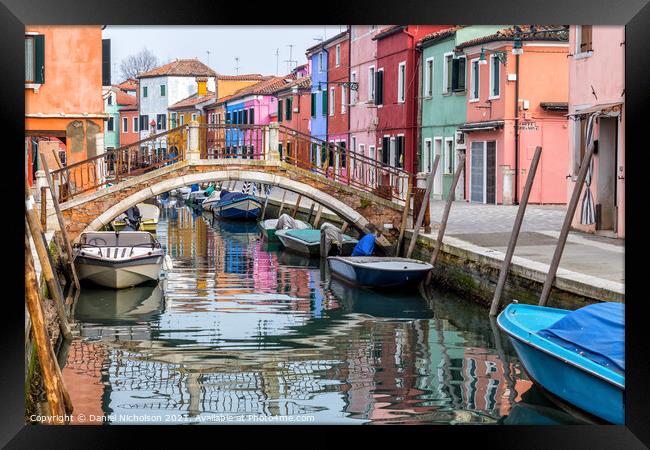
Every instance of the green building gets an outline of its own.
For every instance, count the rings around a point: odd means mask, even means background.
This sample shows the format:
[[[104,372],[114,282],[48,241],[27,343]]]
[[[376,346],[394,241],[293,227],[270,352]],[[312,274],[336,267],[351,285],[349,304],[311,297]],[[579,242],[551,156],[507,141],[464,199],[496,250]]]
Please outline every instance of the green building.
[[[104,112],[109,115],[104,127],[104,147],[106,150],[118,148],[120,145],[120,120],[118,100],[118,93],[119,89],[114,86],[106,87],[105,85],[103,94],[104,102]]]
[[[464,135],[456,131],[466,120],[466,107],[467,65],[465,56],[455,54],[454,49],[457,44],[492,34],[506,26],[496,25],[494,26],[461,26],[430,34],[420,40],[417,47],[421,52],[420,94],[421,134],[419,167],[421,172],[430,172],[436,155],[441,155],[433,186],[433,199],[446,199],[450,189],[458,158],[465,153]],[[456,191],[456,200],[464,199],[464,175],[459,181]]]

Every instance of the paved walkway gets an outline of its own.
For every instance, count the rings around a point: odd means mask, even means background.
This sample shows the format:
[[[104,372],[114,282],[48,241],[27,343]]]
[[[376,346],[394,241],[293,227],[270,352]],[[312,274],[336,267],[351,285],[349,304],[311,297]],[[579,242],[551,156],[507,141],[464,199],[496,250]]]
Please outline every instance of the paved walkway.
[[[446,235],[486,249],[490,249],[505,253],[509,240],[518,207],[512,206],[472,204],[467,202],[453,202],[446,231]],[[570,232],[560,264],[559,268],[612,282],[623,290],[625,277],[624,266],[624,240],[615,239],[577,232]],[[526,212],[514,256],[547,265],[551,261],[566,211],[566,206],[547,205],[529,205]],[[444,208],[444,201],[433,201],[431,205],[431,218],[435,228],[428,237],[437,238],[437,228],[435,224],[440,222]]]

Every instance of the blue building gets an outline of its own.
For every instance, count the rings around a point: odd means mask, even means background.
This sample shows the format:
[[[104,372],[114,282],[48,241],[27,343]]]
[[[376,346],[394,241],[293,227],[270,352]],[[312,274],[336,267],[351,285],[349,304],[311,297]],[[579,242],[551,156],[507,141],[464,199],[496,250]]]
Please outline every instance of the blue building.
[[[306,54],[310,64],[311,77],[312,81],[311,86],[311,104],[310,135],[325,142],[327,138],[327,125],[328,103],[327,93],[328,73],[328,53],[323,44],[321,43],[306,50]]]

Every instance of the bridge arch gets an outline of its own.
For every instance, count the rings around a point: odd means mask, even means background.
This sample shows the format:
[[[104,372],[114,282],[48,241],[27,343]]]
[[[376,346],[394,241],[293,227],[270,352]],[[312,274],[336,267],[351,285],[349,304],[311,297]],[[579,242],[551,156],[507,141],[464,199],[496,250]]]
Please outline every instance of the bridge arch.
[[[279,187],[298,194],[310,199],[332,211],[359,231],[365,232],[370,222],[360,213],[337,198],[325,192],[300,181],[293,180],[277,173],[255,170],[225,170],[221,169],[174,176],[154,183],[130,194],[116,203],[93,220],[87,225],[83,232],[96,231],[107,225],[120,214],[135,205],[155,196],[171,190],[197,183],[231,181],[249,181]],[[378,243],[380,247],[387,249],[392,245],[385,236],[380,236]]]

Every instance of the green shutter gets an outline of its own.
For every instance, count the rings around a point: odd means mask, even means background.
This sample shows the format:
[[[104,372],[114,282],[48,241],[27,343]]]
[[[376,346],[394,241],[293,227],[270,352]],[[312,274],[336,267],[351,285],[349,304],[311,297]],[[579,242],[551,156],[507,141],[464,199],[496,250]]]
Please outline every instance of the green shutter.
[[[328,113],[328,100],[327,95],[328,95],[326,90],[325,90],[323,91],[322,92],[322,113],[325,117]]]
[[[311,117],[315,117],[316,115],[316,93],[311,93]]]
[[[287,120],[291,120],[292,116],[292,100],[291,98],[287,98],[286,101],[286,118]]]
[[[45,61],[44,56],[45,42],[44,44],[45,36],[43,35],[34,35],[35,53],[35,84],[43,84],[45,80],[44,75],[44,69]]]
[[[283,103],[281,99],[279,100],[278,101],[278,122],[282,122],[283,117],[283,109],[282,107]]]

